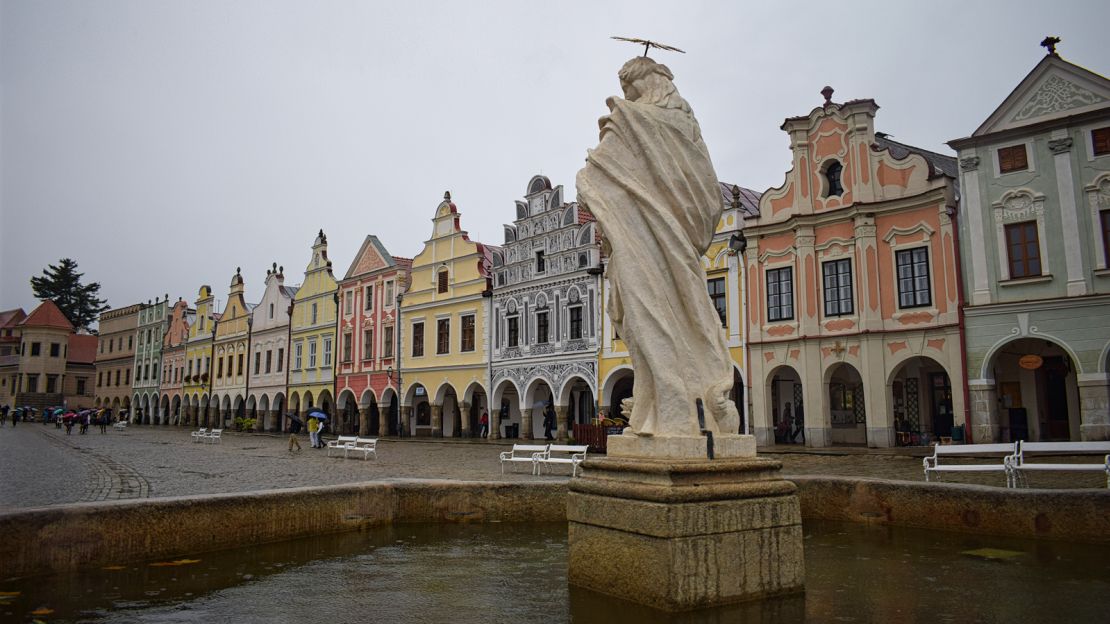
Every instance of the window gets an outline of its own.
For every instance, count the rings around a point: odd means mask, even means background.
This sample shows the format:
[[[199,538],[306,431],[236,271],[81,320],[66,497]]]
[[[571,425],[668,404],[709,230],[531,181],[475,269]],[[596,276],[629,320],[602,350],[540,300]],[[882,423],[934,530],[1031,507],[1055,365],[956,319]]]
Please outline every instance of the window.
[[[50,357],[60,357],[61,347],[59,343],[51,343],[50,350]]]
[[[256,376],[260,374],[261,366],[261,352],[256,350],[254,361],[254,369],[253,374]]]
[[[823,263],[824,311],[826,317],[849,315],[854,312],[853,299],[851,264],[849,259],[842,259]]]
[[[353,311],[353,291],[347,291],[344,295],[344,311],[345,315],[351,315]]]
[[[311,309],[311,324],[316,324],[318,317],[318,304],[313,302]]]
[[[580,306],[569,308],[569,325],[570,339],[582,339],[582,307]]]
[[[86,378],[79,378],[76,383],[77,393],[79,395],[86,395]]]
[[[384,301],[384,305],[387,307],[392,307],[394,302],[394,282],[391,280],[385,282],[385,292],[383,297]]]
[[[925,247],[896,251],[896,260],[899,300],[899,308],[905,308],[918,307],[931,305],[931,292],[929,282],[928,251]]]
[[[517,347],[519,343],[519,317],[514,316],[507,318],[508,331],[507,332],[508,347]]]
[[[187,364],[188,366],[188,371],[187,376],[192,376],[193,372],[193,360],[189,360]]]
[[[475,315],[465,315],[461,317],[461,351],[466,352],[475,350]]]
[[[121,371],[120,369],[117,369],[113,372],[115,372],[115,381],[114,385],[118,387],[120,385]]]
[[[364,309],[368,311],[373,309],[373,285],[367,285],[364,290]]]
[[[282,372],[283,370],[284,362],[285,358],[284,353],[284,348],[278,348],[277,365],[277,372]],[[298,363],[299,361],[299,355],[298,357]]]
[[[130,385],[131,381],[131,372],[129,368],[125,369],[124,384],[125,385]]]
[[[308,344],[309,345],[308,368],[317,368],[317,340],[310,340]]]
[[[150,380],[150,364],[148,363],[143,366],[141,374],[142,374],[142,380]]]
[[[540,250],[535,252],[536,266],[536,273],[545,273],[545,255],[544,251]]]
[[[272,349],[266,351],[265,367],[264,369],[266,374],[271,373],[272,367],[272,357],[273,353]]]
[[[1100,212],[1101,230],[1102,228],[1103,254],[1108,266],[1110,266],[1110,210],[1104,210]]]
[[[295,346],[294,365],[294,370],[300,370],[302,367],[302,359],[303,343],[298,342]]]
[[[437,319],[437,354],[449,354],[450,319]]]
[[[352,358],[352,337],[350,333],[345,333],[343,336],[343,347],[342,356],[344,362],[350,362]]]
[[[444,269],[439,272],[437,276],[438,284],[438,293],[446,293],[448,290],[448,272]]]
[[[383,327],[383,358],[393,358],[394,329],[392,326]]]
[[[1012,279],[1041,275],[1041,263],[1039,255],[1039,244],[1037,226],[1035,221],[1005,225],[1005,231],[1010,275]]]
[[[211,356],[206,356],[204,362],[204,372],[207,373],[210,371]],[[199,368],[199,363],[198,365],[198,370]]]
[[[152,366],[153,373],[152,377],[155,382],[158,382],[159,364],[155,362]]]
[[[46,375],[46,393],[55,393],[57,384],[57,375]]]
[[[1023,144],[998,149],[999,173],[1006,173],[1025,170],[1028,168],[1028,163],[1026,151],[1026,146]]]
[[[109,353],[113,353],[114,351],[114,345],[115,341],[114,338],[108,341]]]
[[[128,336],[128,350],[132,350],[133,348],[133,336]]]
[[[370,360],[373,356],[373,337],[374,333],[372,329],[366,329],[364,332],[364,342],[362,356],[362,360]]]
[[[549,315],[547,311],[540,311],[536,313],[536,340],[537,344],[546,344],[549,340]]]
[[[39,356],[41,353],[41,342],[31,342],[31,356]]]
[[[36,393],[37,389],[38,375],[32,374],[27,376],[27,389],[28,393]]]
[[[331,337],[325,337],[323,340],[323,360],[322,365],[326,367],[331,366],[332,360],[333,341]]]
[[[794,318],[793,301],[792,267],[784,267],[784,268],[768,270],[766,274],[767,278],[767,295],[768,321],[775,321],[790,320]]]
[[[98,371],[97,376],[97,387],[102,387],[103,383],[102,374],[103,376],[103,371]]]
[[[833,159],[825,168],[824,174],[826,183],[826,190],[825,197],[833,197],[843,195],[843,189],[841,179],[841,175],[844,167],[837,161]]]
[[[1091,135],[1093,154],[1096,156],[1110,154],[1110,126],[1092,130]]]
[[[274,304],[270,303],[268,307],[268,314],[270,319],[274,319]]]
[[[234,355],[230,353],[227,357],[228,361],[227,362],[227,377],[231,378],[234,374]]]
[[[727,312],[727,305],[725,287],[725,278],[708,279],[707,285],[709,296],[714,307],[719,317],[722,327],[727,327],[727,322],[726,318]]]
[[[422,357],[424,354],[424,322],[414,323],[412,327],[412,357]]]
[[[222,357],[217,360],[217,371],[216,378],[223,378],[223,359]]]

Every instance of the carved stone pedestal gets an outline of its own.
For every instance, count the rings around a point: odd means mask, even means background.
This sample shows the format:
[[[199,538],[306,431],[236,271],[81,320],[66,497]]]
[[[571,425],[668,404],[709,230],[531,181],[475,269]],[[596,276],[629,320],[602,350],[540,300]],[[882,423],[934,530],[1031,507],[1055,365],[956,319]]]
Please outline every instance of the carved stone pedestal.
[[[584,476],[570,481],[568,501],[570,583],[668,611],[698,609],[804,590],[804,565],[800,508],[795,485],[779,477],[781,462],[756,458],[681,461],[607,457],[583,462]]]

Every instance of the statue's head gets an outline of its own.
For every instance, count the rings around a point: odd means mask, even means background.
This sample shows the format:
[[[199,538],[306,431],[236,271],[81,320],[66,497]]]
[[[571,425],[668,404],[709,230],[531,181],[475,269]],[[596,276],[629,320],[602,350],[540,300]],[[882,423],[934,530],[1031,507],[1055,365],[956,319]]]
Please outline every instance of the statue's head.
[[[653,104],[667,108],[682,108],[688,110],[688,106],[678,93],[672,81],[674,77],[669,68],[647,57],[640,56],[632,59],[623,65],[618,75],[627,100],[648,104]]]

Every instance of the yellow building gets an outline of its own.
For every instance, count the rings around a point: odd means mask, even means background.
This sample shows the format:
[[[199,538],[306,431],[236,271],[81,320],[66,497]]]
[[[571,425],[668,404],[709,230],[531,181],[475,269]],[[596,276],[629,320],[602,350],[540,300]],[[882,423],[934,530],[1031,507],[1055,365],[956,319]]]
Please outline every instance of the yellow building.
[[[321,229],[312,246],[312,255],[304,275],[304,281],[295,295],[291,320],[290,337],[288,403],[292,411],[304,415],[314,407],[334,416],[334,368],[337,313],[337,281],[333,275],[331,263],[327,256],[327,239]]]
[[[214,409],[210,411],[211,381],[209,372],[211,363],[213,341],[218,315],[213,311],[214,300],[210,286],[202,285],[197,293],[195,322],[190,326],[185,351],[185,373],[182,394],[186,409],[186,424],[193,424],[203,427],[218,426]]]
[[[729,351],[734,364],[734,383],[732,397],[741,416],[741,432],[749,432],[746,387],[745,303],[742,268],[737,252],[742,252],[744,241],[742,230],[745,216],[758,214],[759,193],[743,188],[722,183],[723,211],[711,244],[702,260],[707,280],[707,292],[720,316],[727,338]],[[607,277],[602,283],[602,347],[600,352],[598,369],[600,378],[599,413],[612,417],[621,416],[621,401],[633,395],[634,375],[630,358],[626,345],[615,332],[606,308],[609,284]]]
[[[246,303],[244,296],[244,282],[238,267],[236,273],[232,278],[227,302],[216,326],[212,351],[213,358],[211,384],[211,404],[219,410],[221,426],[229,427],[235,417],[245,417],[245,402],[247,391],[248,365],[247,358],[250,330],[250,313],[254,306]]]
[[[423,249],[413,260],[409,290],[404,294],[400,317],[401,337],[402,400],[401,411],[404,430],[409,435],[467,437],[477,430],[482,410],[488,409],[489,366],[488,319],[492,291],[490,281],[491,247],[470,240],[460,226],[460,215],[448,192],[435,211],[433,232]]]

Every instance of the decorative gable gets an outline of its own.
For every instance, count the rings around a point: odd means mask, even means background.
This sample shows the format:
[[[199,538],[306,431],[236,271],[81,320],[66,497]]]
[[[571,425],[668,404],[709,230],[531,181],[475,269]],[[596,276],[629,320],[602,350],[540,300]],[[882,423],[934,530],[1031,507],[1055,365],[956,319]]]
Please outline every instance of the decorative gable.
[[[1036,66],[973,134],[975,137],[1100,109],[1110,107],[1110,81],[1098,74],[1064,60],[1055,54],[1049,54]]]
[[[368,235],[365,240],[359,252],[347,273],[344,279],[348,279],[390,266],[394,264],[392,258],[380,243],[376,236]]]

